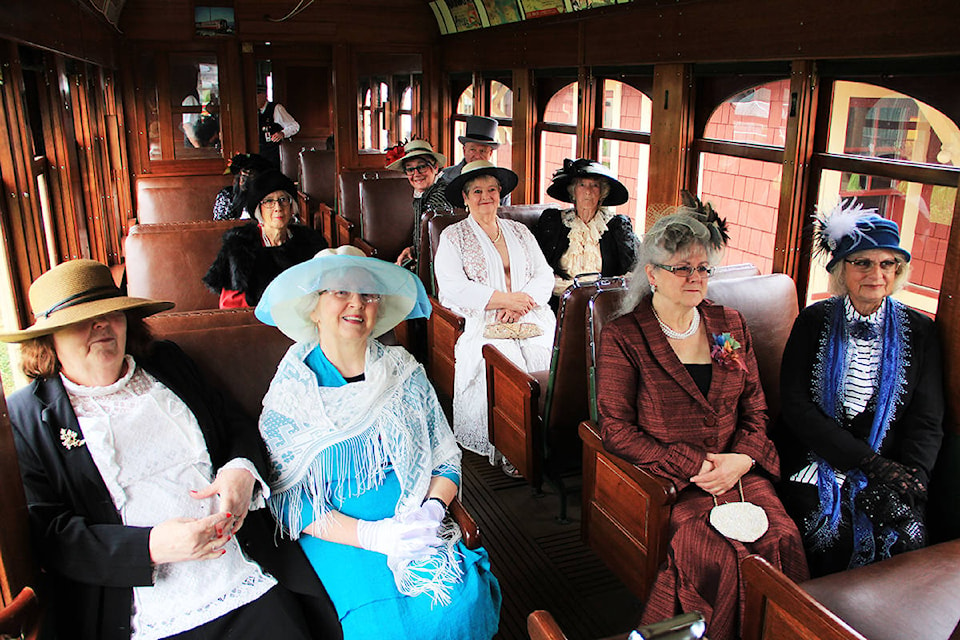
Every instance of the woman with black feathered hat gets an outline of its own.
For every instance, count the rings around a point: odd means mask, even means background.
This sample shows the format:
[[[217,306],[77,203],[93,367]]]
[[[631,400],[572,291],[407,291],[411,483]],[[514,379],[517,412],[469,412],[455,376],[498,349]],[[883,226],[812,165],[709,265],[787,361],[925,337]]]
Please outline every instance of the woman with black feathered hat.
[[[228,170],[234,177],[233,184],[222,189],[216,196],[213,208],[213,219],[218,220],[238,219],[251,217],[246,207],[247,186],[257,175],[270,168],[268,161],[257,154],[235,154],[229,163]]]
[[[760,554],[796,583],[807,578],[808,572],[799,531],[776,495],[771,481],[779,476],[779,457],[768,435],[768,415],[751,336],[741,313],[705,300],[708,280],[727,242],[725,224],[711,207],[685,192],[683,208],[658,220],[645,234],[622,316],[605,326],[601,336],[597,367],[599,423],[605,449],[673,484],[677,495],[670,516],[667,559],[658,572],[641,620],[646,625],[684,612],[702,612],[710,639],[728,640],[740,637],[744,609],[739,564],[749,554]]]
[[[296,188],[292,181],[279,171],[270,169],[253,180],[247,194],[247,208],[256,219],[249,224],[231,229],[224,233],[220,252],[203,279],[208,288],[220,293],[220,308],[252,307],[256,305],[267,286],[279,273],[292,266],[308,260],[327,246],[322,234],[308,227],[296,223],[299,214]]]
[[[827,214],[819,214],[815,222],[815,246],[826,258],[833,297],[805,308],[797,318],[785,348],[781,372],[782,405],[780,447],[786,480],[779,489],[787,508],[803,532],[811,571],[815,576],[868,564],[925,545],[927,487],[943,436],[944,398],[940,346],[934,322],[890,296],[908,281],[910,253],[901,247],[898,225],[849,199]]]
[[[554,295],[559,296],[572,282],[573,277],[585,273],[600,273],[604,276],[616,276],[628,273],[632,268],[636,258],[637,239],[633,231],[631,221],[625,216],[612,213],[605,207],[623,204],[629,199],[627,188],[618,181],[607,167],[595,161],[584,159],[573,160],[565,159],[562,168],[556,171],[547,194],[559,201],[573,203],[573,207],[561,210],[556,208],[546,209],[533,229],[534,234],[555,275]]]

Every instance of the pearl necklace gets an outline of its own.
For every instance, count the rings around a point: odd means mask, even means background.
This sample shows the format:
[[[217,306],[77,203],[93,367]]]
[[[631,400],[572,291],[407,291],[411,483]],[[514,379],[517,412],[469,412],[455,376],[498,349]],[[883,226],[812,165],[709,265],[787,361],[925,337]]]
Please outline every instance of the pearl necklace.
[[[492,240],[493,244],[496,244],[501,239],[502,235],[502,231],[501,227],[498,222],[497,225],[497,229],[498,231],[496,236],[497,237]]]
[[[699,328],[701,320],[701,315],[698,308],[694,307],[694,316],[688,329],[683,332],[679,332],[673,329],[661,320],[655,308],[651,307],[663,333],[669,338],[677,340],[682,340],[693,336]]]

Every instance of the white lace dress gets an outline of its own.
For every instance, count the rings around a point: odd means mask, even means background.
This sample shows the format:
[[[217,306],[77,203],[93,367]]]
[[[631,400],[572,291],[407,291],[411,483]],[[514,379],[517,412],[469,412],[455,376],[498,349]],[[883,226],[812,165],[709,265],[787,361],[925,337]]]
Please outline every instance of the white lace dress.
[[[487,456],[495,463],[496,453],[488,440],[486,383],[482,354],[483,344],[493,344],[509,359],[528,372],[549,369],[556,322],[555,316],[547,304],[554,285],[554,275],[531,232],[522,223],[503,219],[499,220],[510,258],[512,291],[521,291],[530,295],[539,305],[522,317],[520,322],[537,324],[544,332],[541,336],[519,340],[483,338],[484,327],[494,322],[496,311],[484,309],[495,290],[507,291],[502,260],[492,242],[471,215],[464,220],[449,227],[442,233],[435,260],[435,271],[438,284],[440,303],[465,317],[465,330],[455,346],[455,370],[453,412],[454,433],[459,444],[468,450]]]
[[[127,373],[114,384],[104,387],[84,387],[61,377],[82,430],[84,441],[125,525],[148,528],[175,517],[202,518],[218,511],[217,498],[201,500],[191,498],[189,491],[206,487],[215,475],[197,419],[181,399],[127,356]],[[217,559],[156,565],[153,586],[134,587],[133,628],[132,640],[150,640],[180,633],[211,621],[259,598],[277,583],[246,557],[234,536],[225,547],[226,555]],[[244,467],[260,479],[250,461],[237,459],[223,467]]]

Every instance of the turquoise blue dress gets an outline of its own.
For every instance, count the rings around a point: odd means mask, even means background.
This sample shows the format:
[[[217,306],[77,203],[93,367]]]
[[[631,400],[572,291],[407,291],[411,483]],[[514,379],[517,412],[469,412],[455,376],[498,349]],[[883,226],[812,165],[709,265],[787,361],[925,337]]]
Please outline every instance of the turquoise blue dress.
[[[412,597],[399,594],[385,555],[301,534],[299,542],[334,603],[342,624],[345,640],[421,639],[426,640],[489,640],[498,631],[501,600],[499,583],[491,572],[488,554],[483,548],[469,550],[460,541],[456,548],[461,555],[462,581],[454,586],[449,605],[433,604],[428,594]],[[330,507],[357,519],[377,520],[393,516],[401,493],[400,484],[392,468],[385,468],[385,480],[376,489],[357,495],[357,469],[351,459],[344,472],[348,475],[341,495],[333,494]],[[304,361],[317,375],[320,386],[341,386],[348,383],[317,348]],[[311,499],[304,496],[300,526],[285,521],[292,530],[300,530],[314,521]],[[325,449],[320,455],[330,458],[345,449],[338,446]],[[436,474],[460,484],[458,474]],[[338,465],[324,463],[324,469],[338,469]],[[339,478],[330,478],[329,482],[336,484]]]

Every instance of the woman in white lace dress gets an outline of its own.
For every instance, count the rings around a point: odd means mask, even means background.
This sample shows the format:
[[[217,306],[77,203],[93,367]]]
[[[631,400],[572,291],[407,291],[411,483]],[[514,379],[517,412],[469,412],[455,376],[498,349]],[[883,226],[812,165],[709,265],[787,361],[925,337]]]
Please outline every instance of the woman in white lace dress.
[[[460,446],[490,458],[491,465],[502,459],[505,472],[515,478],[517,470],[495,451],[488,440],[486,383],[481,350],[484,344],[493,344],[508,358],[526,371],[549,369],[556,318],[547,305],[553,288],[554,276],[531,232],[521,223],[496,217],[500,198],[512,191],[519,178],[512,172],[482,160],[467,164],[459,176],[448,185],[446,195],[452,205],[465,207],[469,213],[467,219],[449,227],[442,233],[434,265],[441,304],[466,317],[465,330],[455,346],[455,370],[453,412],[454,432]]]
[[[114,283],[108,267],[92,260],[75,260],[57,266],[38,278],[30,288],[30,302],[38,320],[28,329],[0,334],[3,341],[22,343],[23,370],[34,382],[11,396],[8,403],[35,549],[47,577],[39,594],[53,614],[58,637],[87,640],[237,638],[339,638],[341,634],[331,603],[297,546],[289,541],[274,542],[272,521],[264,508],[266,464],[255,426],[203,381],[192,361],[171,342],[150,342],[141,318],[173,307],[172,303],[124,296]],[[303,602],[277,582],[291,580]],[[309,624],[300,606],[312,607]]]

